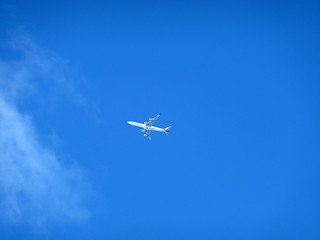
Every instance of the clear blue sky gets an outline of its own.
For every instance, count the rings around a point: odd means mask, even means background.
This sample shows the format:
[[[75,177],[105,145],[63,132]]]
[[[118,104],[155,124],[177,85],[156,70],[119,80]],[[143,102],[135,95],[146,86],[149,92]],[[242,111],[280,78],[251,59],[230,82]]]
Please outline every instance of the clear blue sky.
[[[316,1],[229,1],[225,2],[203,1],[73,1],[5,1],[0,4],[0,22],[1,98],[5,99],[2,105],[2,123],[12,123],[13,115],[18,123],[28,129],[32,125],[35,134],[25,135],[36,141],[29,152],[37,152],[36,164],[27,165],[30,172],[38,172],[33,167],[48,161],[42,150],[47,149],[54,157],[55,170],[49,175],[40,174],[47,183],[28,173],[22,167],[20,179],[32,179],[32,185],[17,185],[15,177],[0,187],[1,212],[0,239],[231,239],[320,239],[320,156],[319,152],[320,80],[320,4]],[[139,129],[128,125],[127,120],[143,122],[159,113],[163,114],[154,125],[161,127],[172,125],[171,134],[153,133],[152,142],[143,137]],[[19,142],[21,136],[12,131],[10,137],[0,138],[3,150],[9,139]],[[0,162],[11,162],[18,148],[12,152],[0,155]],[[20,81],[17,66],[27,72],[25,79]],[[15,168],[25,163],[25,156],[21,155]],[[0,172],[1,182],[7,182],[8,176]],[[17,116],[24,116],[30,120],[23,121]],[[8,115],[12,108],[18,114]],[[52,169],[50,165],[43,165],[43,169]],[[1,131],[7,131],[7,127],[1,126]],[[17,93],[7,93],[13,88]]]

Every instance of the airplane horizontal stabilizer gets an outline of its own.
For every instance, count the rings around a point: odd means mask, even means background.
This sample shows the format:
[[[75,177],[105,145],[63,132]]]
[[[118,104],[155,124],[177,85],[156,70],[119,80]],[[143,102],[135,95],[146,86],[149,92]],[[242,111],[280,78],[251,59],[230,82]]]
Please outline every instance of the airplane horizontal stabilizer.
[[[169,127],[168,127],[164,129],[167,136],[168,136],[168,133],[171,127],[170,125]]]

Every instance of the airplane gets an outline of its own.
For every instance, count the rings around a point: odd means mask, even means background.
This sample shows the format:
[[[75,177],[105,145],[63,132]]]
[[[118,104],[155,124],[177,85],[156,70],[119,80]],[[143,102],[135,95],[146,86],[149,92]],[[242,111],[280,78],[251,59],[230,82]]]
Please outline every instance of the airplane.
[[[159,118],[160,114],[157,115],[157,116],[153,118],[149,118],[149,122],[144,122],[144,124],[131,121],[128,121],[128,124],[139,127],[143,128],[144,129],[140,131],[145,133],[144,136],[149,138],[150,141],[151,139],[151,131],[165,132],[167,136],[169,131],[171,127],[171,126],[168,127],[163,129],[161,128],[156,127],[152,126],[157,119]]]

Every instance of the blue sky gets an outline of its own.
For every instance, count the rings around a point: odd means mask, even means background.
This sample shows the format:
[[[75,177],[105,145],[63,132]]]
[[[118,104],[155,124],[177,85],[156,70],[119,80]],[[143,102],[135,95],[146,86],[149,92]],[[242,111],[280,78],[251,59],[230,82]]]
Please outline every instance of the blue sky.
[[[250,2],[246,1],[215,2],[211,1],[140,1],[102,2],[82,1],[70,2],[2,1],[0,7],[0,156],[0,239],[316,239],[320,239],[319,113],[320,7],[317,1]],[[161,127],[173,126],[168,137],[161,133],[153,133],[152,142],[145,138],[138,128],[128,125],[127,120],[143,122],[162,113],[155,125]]]

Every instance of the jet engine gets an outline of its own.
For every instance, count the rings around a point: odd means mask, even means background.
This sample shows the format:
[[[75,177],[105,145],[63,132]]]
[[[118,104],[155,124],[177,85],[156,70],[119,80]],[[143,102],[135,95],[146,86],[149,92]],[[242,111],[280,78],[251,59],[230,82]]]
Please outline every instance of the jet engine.
[[[146,130],[141,130],[141,132],[146,132]]]
[[[149,121],[154,120],[151,118],[149,118]]]
[[[144,134],[144,137],[149,136],[146,134]]]

